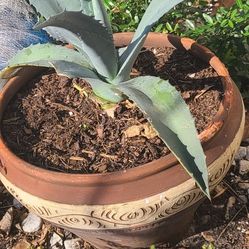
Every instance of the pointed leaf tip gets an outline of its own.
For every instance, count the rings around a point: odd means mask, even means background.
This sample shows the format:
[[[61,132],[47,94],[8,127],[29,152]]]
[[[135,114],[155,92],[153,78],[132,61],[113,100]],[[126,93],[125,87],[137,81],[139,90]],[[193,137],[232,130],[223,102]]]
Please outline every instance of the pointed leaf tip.
[[[126,95],[137,104],[140,109],[147,115],[148,119],[166,145],[176,157],[178,160],[194,180],[206,196],[210,198],[208,182],[208,174],[205,156],[200,142],[198,138],[194,122],[188,107],[177,90],[166,81],[156,77],[150,76],[145,76],[143,77],[139,77],[117,85],[117,88],[121,90]]]
[[[49,27],[49,33],[55,34],[55,37],[58,38],[58,36],[63,37],[68,43],[73,44],[76,49],[83,54],[87,54],[91,61],[94,67],[95,67],[99,74],[109,79],[112,79],[116,76],[118,68],[117,57],[117,53],[113,41],[113,37],[101,23],[93,18],[86,15],[81,12],[66,11],[50,18],[46,21],[36,26],[37,29],[45,28]]]

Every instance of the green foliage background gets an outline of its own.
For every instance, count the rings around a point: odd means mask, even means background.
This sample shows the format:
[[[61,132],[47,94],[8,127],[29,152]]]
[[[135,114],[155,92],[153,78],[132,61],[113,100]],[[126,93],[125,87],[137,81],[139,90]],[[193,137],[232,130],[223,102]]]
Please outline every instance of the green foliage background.
[[[236,2],[231,8],[219,8],[215,14],[211,13],[211,6],[204,0],[189,0],[180,4],[172,11],[163,17],[154,28],[154,31],[159,32],[170,33],[182,36],[186,36],[195,39],[200,43],[208,47],[225,63],[229,70],[232,77],[243,92],[244,96],[249,97],[248,91],[244,91],[244,86],[247,81],[249,85],[249,0],[236,0]],[[131,31],[135,30],[142,16],[150,1],[151,0],[104,0],[109,13],[114,32]]]

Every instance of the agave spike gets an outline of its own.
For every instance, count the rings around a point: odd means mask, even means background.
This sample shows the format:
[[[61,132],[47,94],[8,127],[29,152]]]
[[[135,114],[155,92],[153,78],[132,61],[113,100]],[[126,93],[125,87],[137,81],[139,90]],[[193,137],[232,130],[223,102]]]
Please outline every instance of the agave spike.
[[[110,35],[104,26],[94,19],[86,15],[81,12],[64,11],[63,13],[51,17],[46,21],[36,26],[36,30],[37,29],[53,26],[49,28],[56,30],[58,28],[67,30],[64,36],[68,43],[72,44],[81,52],[87,54],[95,68],[97,69],[98,73],[110,80],[111,80],[116,76],[118,68],[117,57],[116,49],[115,49],[112,35]],[[69,31],[73,34],[67,38],[66,35],[69,35]]]
[[[102,0],[92,0],[92,6],[94,14],[94,16],[96,20],[100,20],[105,27],[106,27],[108,31],[112,36],[112,30],[110,21],[107,13],[105,7],[104,2],[103,4]]]
[[[116,83],[124,81],[129,79],[129,75],[133,65],[143,45],[145,40],[153,25],[167,12],[178,4],[184,0],[152,0],[142,18],[131,42],[122,54],[119,61],[120,65],[120,69],[117,76],[115,81]]]
[[[28,0],[29,2],[36,10],[39,13],[46,19],[47,19],[52,16],[56,15],[64,11],[64,10],[71,11],[81,11],[85,14],[90,16],[94,15],[92,7],[92,0],[70,0],[70,4],[68,4],[68,0],[43,0],[45,1],[37,0]]]
[[[10,61],[10,67],[2,71],[2,75],[12,76],[21,65],[37,65],[54,67],[58,74],[65,75],[69,77],[80,77],[88,80],[97,95],[112,102],[117,102],[123,99],[125,95],[135,102],[142,111],[147,115],[148,119],[157,131],[164,142],[187,171],[194,179],[203,192],[210,198],[208,183],[208,176],[204,153],[197,135],[193,120],[187,106],[179,94],[167,81],[151,76],[136,78],[128,81],[129,75],[133,64],[138,55],[151,28],[160,17],[166,12],[183,0],[152,0],[144,15],[132,40],[128,47],[120,50],[119,57],[113,43],[113,38],[110,32],[109,24],[103,4],[100,0],[92,0],[92,2],[85,0],[72,1],[71,8],[66,0],[47,0],[42,7],[43,2],[36,0],[29,0],[47,20],[43,23],[37,25],[37,28],[46,28],[54,38],[59,38],[69,43],[73,44],[77,51],[72,50],[69,52],[71,59],[66,59],[66,53],[62,53],[58,56],[51,51],[52,58],[48,58],[48,54],[41,55],[37,54],[37,58],[35,58],[33,53],[29,54],[29,48],[20,52],[15,59],[17,61]],[[86,6],[93,11],[95,15],[100,21],[94,19],[88,15],[81,9],[78,11],[70,11],[80,4],[81,7]],[[4,84],[4,80],[0,84]]]
[[[163,80],[157,77],[149,76],[141,76],[118,85],[117,88],[119,89],[138,105],[138,106],[146,115],[151,124],[152,124],[159,134],[161,138],[167,146],[187,171],[195,180],[204,193],[210,198],[209,188],[208,187],[208,177],[205,156],[202,147],[198,138],[197,133],[193,119],[188,107],[185,103],[180,94],[174,87],[170,85],[168,81]]]

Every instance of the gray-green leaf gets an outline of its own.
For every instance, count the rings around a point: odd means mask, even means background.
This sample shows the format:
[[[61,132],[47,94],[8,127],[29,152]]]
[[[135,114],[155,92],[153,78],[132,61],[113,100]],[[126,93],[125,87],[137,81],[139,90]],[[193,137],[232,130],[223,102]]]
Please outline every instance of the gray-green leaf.
[[[8,66],[0,72],[0,77],[7,78],[12,77],[12,71],[16,68],[24,66],[32,66],[47,67],[51,67],[50,61],[62,61],[73,62],[80,65],[82,67],[91,68],[91,67],[86,58],[85,58],[78,52],[72,49],[58,45],[48,43],[46,44],[42,44],[32,45],[19,51],[8,63]]]
[[[61,75],[66,76],[69,78],[81,78],[85,80],[90,84],[92,88],[94,93],[101,98],[102,98],[111,102],[118,102],[122,100],[123,98],[121,93],[112,85],[105,82],[98,78],[97,74],[96,74],[92,71],[86,68],[83,68],[79,65],[71,62],[59,61],[54,61],[50,63],[55,69],[58,75]]]
[[[49,62],[50,66],[52,66],[56,71],[58,75],[66,76],[69,78],[93,78],[98,79],[98,75],[91,69],[84,67],[72,61],[68,62],[70,61],[57,60],[59,61],[54,60]]]
[[[37,12],[47,19],[52,16],[56,15],[64,11],[64,10],[71,11],[81,11],[85,14],[91,16],[93,16],[92,4],[92,0],[70,0],[70,4],[68,0],[29,0],[30,4],[34,6]]]
[[[195,126],[194,121],[187,106],[175,88],[169,84],[169,82],[153,76],[145,76],[143,77],[139,77],[120,84],[116,87],[119,89],[132,100],[136,103],[141,110],[146,114],[148,119],[156,130],[161,138],[168,147],[187,171],[194,179],[203,192],[209,197],[210,197],[208,185],[208,175],[204,152],[198,138]]]
[[[117,83],[129,79],[129,75],[133,65],[140,51],[149,32],[154,24],[167,12],[174,7],[179,3],[184,0],[152,0],[141,20],[137,29],[131,42],[127,48],[123,53],[120,59],[120,69],[116,81]]]
[[[102,0],[92,0],[92,5],[95,19],[98,20],[100,20],[102,23],[107,29],[110,34],[112,34],[112,30],[110,21],[108,15],[106,11],[105,6]]]
[[[56,30],[57,27],[62,31],[64,28],[66,32],[64,36],[68,43],[73,44],[82,54],[86,53],[91,60],[92,63],[98,72],[100,74],[109,79],[112,79],[116,76],[118,68],[117,61],[117,55],[115,47],[114,48],[113,37],[109,33],[104,26],[94,19],[80,12],[65,11],[65,12],[49,18],[48,20],[36,26],[37,29],[43,28],[51,26],[50,28]],[[68,35],[71,33],[71,36]]]

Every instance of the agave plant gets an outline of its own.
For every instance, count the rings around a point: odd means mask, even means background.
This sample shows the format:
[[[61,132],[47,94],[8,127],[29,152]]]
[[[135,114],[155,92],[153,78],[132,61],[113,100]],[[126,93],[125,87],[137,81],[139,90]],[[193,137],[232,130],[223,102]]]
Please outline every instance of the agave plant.
[[[165,80],[151,76],[146,76],[130,79],[130,73],[135,60],[140,52],[146,38],[153,25],[168,11],[183,0],[152,0],[139,24],[132,40],[128,46],[117,50],[114,44],[111,26],[102,0],[73,0],[69,1],[63,0],[28,0],[40,15],[40,20],[35,29],[43,29],[49,33],[52,38],[61,42],[72,44],[75,49],[70,49],[64,46],[51,43],[32,45],[20,51],[8,62],[8,66],[0,73],[1,78],[10,78],[20,68],[26,66],[53,67],[58,74],[73,78],[82,78],[88,81],[97,96],[110,102],[116,103],[126,98],[132,100],[144,113],[151,124],[158,133],[160,137],[195,181],[204,193],[209,197],[208,178],[205,156],[197,134],[193,119],[187,106],[178,91]]]

